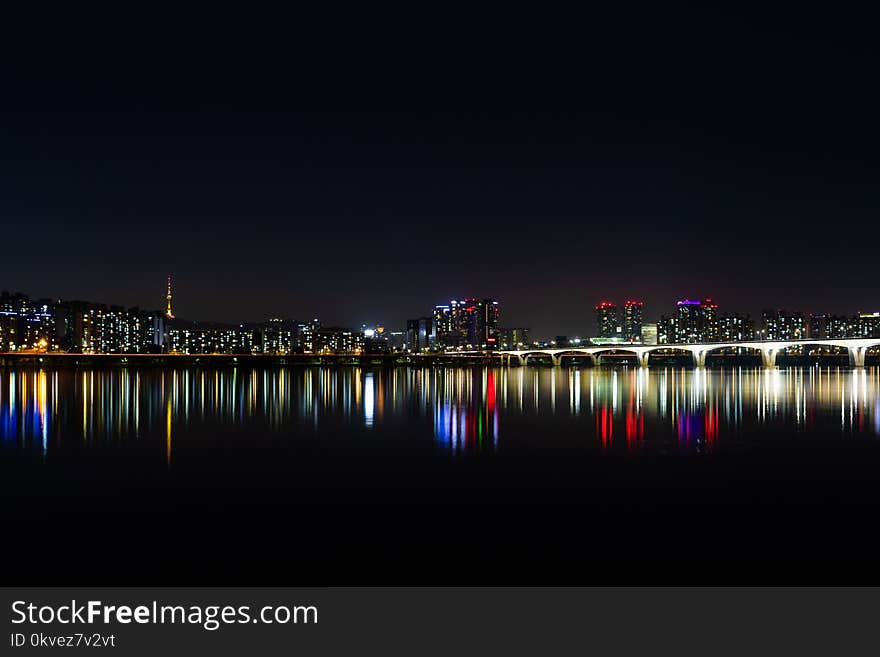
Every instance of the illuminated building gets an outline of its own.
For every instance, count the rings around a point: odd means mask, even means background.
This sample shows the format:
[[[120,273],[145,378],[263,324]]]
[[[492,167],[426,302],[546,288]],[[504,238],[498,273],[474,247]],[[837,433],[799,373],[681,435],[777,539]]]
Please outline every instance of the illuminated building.
[[[717,312],[718,306],[711,299],[697,300],[684,299],[677,302],[675,315],[669,316],[661,316],[658,326],[658,344],[685,344],[715,342],[721,340],[721,325]]]
[[[389,348],[392,352],[401,352],[406,350],[406,331],[386,331]]]
[[[19,293],[12,295],[4,291],[0,297],[0,351],[40,350],[39,351],[58,350],[56,322],[52,302],[46,300],[34,301],[26,295]]]
[[[705,321],[704,327],[706,342],[717,342],[720,338],[719,334],[718,313],[718,305],[710,299],[703,300],[703,309]]]
[[[619,325],[617,308],[614,303],[607,301],[602,301],[595,307],[597,324],[597,337],[604,338],[613,338],[620,337],[621,329]]]
[[[807,332],[809,338],[818,339],[826,339],[828,336],[828,326],[830,317],[826,314],[811,314],[808,321]]]
[[[860,312],[857,317],[858,321],[857,326],[857,335],[853,337],[880,337],[880,312],[868,313],[864,313]]]
[[[259,345],[254,339],[255,331],[242,326],[235,327],[203,326],[195,324],[187,327],[177,326],[168,330],[169,342],[169,348],[172,353],[189,354],[246,354],[259,353]]]
[[[499,303],[492,299],[477,300],[471,296],[460,300],[451,300],[448,305],[436,305],[433,310],[430,335],[428,342],[430,348],[444,350],[456,349],[475,350],[492,350],[497,348],[500,341],[499,326]],[[411,344],[408,338],[407,345]]]
[[[432,319],[428,317],[420,317],[422,318],[412,319],[407,321],[406,339],[406,347],[408,351],[415,353],[420,353],[428,350],[432,347],[431,338],[433,332],[432,323]]]
[[[43,301],[39,308],[42,319],[39,324],[30,322],[22,334],[28,342],[45,343],[47,351],[62,351],[76,353],[160,353],[164,342],[164,319],[161,313],[141,311],[136,308],[127,308],[75,301],[69,302],[58,301],[54,303]]]
[[[807,325],[807,337],[815,339],[833,339],[855,337],[871,337],[871,319],[872,315],[860,313],[854,317],[825,314],[810,314]]]
[[[846,338],[852,331],[852,319],[845,316],[837,315],[832,315],[827,320],[827,338]]]
[[[530,345],[529,332],[529,328],[511,328],[507,329],[503,329],[499,332],[501,343],[501,348],[507,350],[507,349],[514,350],[526,348]]]
[[[361,330],[364,340],[364,353],[371,354],[387,354],[391,352],[391,345],[389,339],[389,334],[383,326],[370,327],[362,325]]]
[[[669,317],[662,314],[657,324],[658,330],[658,344],[671,344],[676,342],[678,332],[677,327],[677,320],[675,316]]]
[[[627,300],[624,305],[624,311],[622,337],[624,341],[633,342],[639,342],[641,339],[641,331],[643,320],[643,309],[644,303],[641,301],[631,300]]]
[[[73,332],[72,341],[82,353],[148,353],[158,351],[157,342],[162,331],[161,322],[156,313],[143,313],[136,308],[128,309],[116,306],[106,306],[102,304],[80,304],[74,304],[72,328]]]
[[[0,351],[6,352],[16,350],[18,342],[18,335],[19,313],[13,310],[12,303],[8,299],[9,294],[4,292],[2,298],[0,298]]]
[[[348,328],[336,327],[321,327],[314,331],[312,347],[313,353],[322,354],[359,354],[363,352],[364,340],[362,333]]]
[[[295,349],[295,322],[279,318],[271,318],[256,331],[259,353],[281,355],[293,353]]]
[[[316,351],[314,343],[314,338],[315,334],[322,326],[320,321],[316,318],[308,322],[296,322],[294,325],[294,347],[295,351],[303,353],[313,353]]]
[[[719,328],[717,318],[717,305],[711,299],[697,300],[684,299],[677,302],[674,321],[670,323],[671,334],[667,334],[667,341],[671,343],[700,343],[717,341],[719,337]]]
[[[455,347],[457,342],[455,338],[456,333],[455,326],[455,318],[453,314],[451,305],[435,305],[432,318],[434,322],[432,326],[435,339],[435,343],[438,348]]]
[[[807,323],[802,313],[798,312],[791,312],[782,309],[776,310],[763,310],[763,330],[762,337],[767,340],[797,340],[807,338]]]
[[[470,343],[473,349],[493,350],[498,348],[499,340],[499,332],[498,327],[500,311],[498,301],[490,299],[482,299],[477,305],[473,321],[473,333],[469,333]]]
[[[468,315],[475,306],[475,299],[466,299],[461,301],[457,300],[450,300],[448,307],[448,318],[444,320],[443,333],[437,332],[438,347],[442,349],[460,349],[465,347],[467,342]],[[439,311],[443,312],[445,308],[441,306]]]
[[[346,353],[363,345],[363,332],[358,333],[351,330],[332,327],[324,329],[318,319],[304,322],[281,318],[270,318],[267,322],[251,326],[225,327],[199,326],[175,333],[174,349],[183,353],[258,353],[274,355],[283,355],[295,353],[335,353],[344,348]]]
[[[476,299],[468,297],[457,302],[451,302],[451,306],[453,314],[455,330],[457,334],[457,347],[469,350],[477,349],[476,342],[478,340],[477,321],[477,313],[478,303]]]
[[[147,333],[147,338],[145,342],[145,352],[150,353],[159,353],[166,347],[166,334],[165,319],[161,312],[157,311],[144,312],[145,326]]]
[[[654,345],[658,344],[658,325],[655,323],[644,323],[641,325],[640,336],[640,340],[643,345]]]
[[[737,313],[731,315],[726,314],[718,318],[718,335],[717,339],[721,341],[746,341],[753,340],[755,336],[754,331],[754,324],[751,318],[747,315],[743,316]]]

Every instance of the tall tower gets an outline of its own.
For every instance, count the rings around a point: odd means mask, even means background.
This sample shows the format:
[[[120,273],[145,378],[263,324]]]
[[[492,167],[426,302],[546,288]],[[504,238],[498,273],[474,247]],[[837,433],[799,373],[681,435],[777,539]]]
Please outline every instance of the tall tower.
[[[170,273],[167,278],[166,305],[165,318],[169,320],[174,319],[174,315],[172,309],[172,281]]]

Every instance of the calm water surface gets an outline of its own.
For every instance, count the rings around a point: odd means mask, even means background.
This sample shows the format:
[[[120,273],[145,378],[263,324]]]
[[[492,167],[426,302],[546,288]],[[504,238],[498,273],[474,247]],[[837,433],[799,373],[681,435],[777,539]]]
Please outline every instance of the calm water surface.
[[[232,431],[238,448],[247,451],[251,439],[278,438],[295,447],[300,440],[359,441],[359,448],[373,446],[387,458],[386,440],[403,453],[431,445],[438,459],[519,449],[638,453],[655,450],[691,454],[751,448],[784,433],[795,450],[799,438],[833,445],[854,440],[870,445],[880,436],[880,369],[818,369],[635,369],[605,370],[448,368],[367,370],[359,368],[295,368],[256,370],[182,370],[0,371],[0,443],[5,456],[25,452],[49,460],[83,454],[82,446],[92,449],[151,446],[167,467],[174,467],[176,450],[196,440],[210,462],[211,437],[218,431],[227,443]]]
[[[761,583],[804,582],[803,569],[811,569],[813,582],[880,583],[880,571],[869,547],[880,500],[880,369],[788,369],[316,368],[64,371],[0,370],[0,498],[8,531],[2,549],[30,585],[36,572],[49,583],[77,580],[70,563],[115,582],[120,571],[139,583],[216,584],[219,571],[230,584],[345,584],[678,583]]]

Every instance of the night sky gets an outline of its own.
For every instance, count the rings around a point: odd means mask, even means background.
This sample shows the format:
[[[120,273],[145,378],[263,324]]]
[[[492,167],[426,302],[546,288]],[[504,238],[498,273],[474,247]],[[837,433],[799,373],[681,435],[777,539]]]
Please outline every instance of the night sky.
[[[502,326],[531,326],[535,337],[591,334],[598,300],[645,299],[648,319],[655,319],[681,297],[713,297],[723,310],[759,313],[762,306],[843,313],[880,310],[876,255],[880,230],[878,46],[867,16],[651,15],[635,13],[541,24],[528,16],[502,23],[333,23],[264,15],[259,22],[239,16],[58,18],[53,22],[5,21],[0,36],[0,242],[0,290],[160,308],[166,273],[174,273],[178,317],[228,322],[282,316],[348,326],[378,322],[394,329],[454,296],[495,297],[502,303]]]

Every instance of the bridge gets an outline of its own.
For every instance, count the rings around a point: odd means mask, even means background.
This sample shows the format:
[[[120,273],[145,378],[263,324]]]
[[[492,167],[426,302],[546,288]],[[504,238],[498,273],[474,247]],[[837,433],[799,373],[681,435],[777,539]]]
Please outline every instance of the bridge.
[[[532,356],[549,356],[554,365],[559,365],[564,356],[588,355],[594,364],[598,364],[598,359],[604,354],[635,355],[638,359],[640,366],[647,367],[651,354],[672,350],[680,354],[691,353],[696,367],[704,367],[708,355],[724,349],[744,349],[756,355],[761,355],[764,366],[775,367],[777,354],[795,346],[835,347],[846,349],[849,355],[851,365],[858,368],[865,367],[865,358],[868,350],[875,347],[880,348],[880,338],[820,339],[812,339],[773,341],[726,342],[694,344],[669,344],[643,345],[636,343],[610,344],[580,347],[542,348],[518,350],[507,350],[496,352],[509,366],[516,358],[519,365],[525,365]]]

